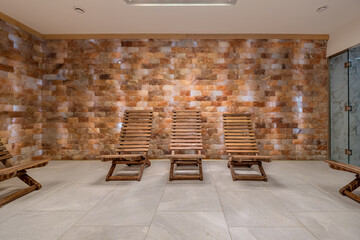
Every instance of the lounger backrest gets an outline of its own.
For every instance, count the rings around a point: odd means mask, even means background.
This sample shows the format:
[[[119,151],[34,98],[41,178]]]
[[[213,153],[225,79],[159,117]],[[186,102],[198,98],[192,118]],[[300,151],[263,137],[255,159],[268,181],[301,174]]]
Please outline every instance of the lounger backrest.
[[[116,151],[120,153],[141,153],[146,154],[149,148],[151,133],[153,118],[153,112],[146,110],[126,110],[124,116],[124,120],[120,135],[119,144]]]
[[[202,142],[201,121],[201,115],[200,111],[186,110],[174,110],[172,114],[172,127],[170,149],[174,155],[175,151],[191,150],[195,150],[200,155],[203,148]]]
[[[252,123],[250,114],[242,114],[224,113],[223,116],[224,131],[226,150],[228,154],[232,154],[257,155],[259,154],[259,150],[256,142],[255,135]]]
[[[8,150],[6,148],[2,141],[0,139],[0,162],[3,164],[0,164],[0,168],[5,168],[14,166],[14,165],[11,160],[12,157]]]

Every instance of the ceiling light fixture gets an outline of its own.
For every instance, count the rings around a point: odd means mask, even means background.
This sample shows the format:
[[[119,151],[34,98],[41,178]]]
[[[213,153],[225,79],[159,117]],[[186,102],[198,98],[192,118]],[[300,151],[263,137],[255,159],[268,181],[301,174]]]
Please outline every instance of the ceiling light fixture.
[[[123,0],[125,1],[127,5],[136,6],[228,6],[235,5],[237,1],[238,0]]]
[[[320,7],[316,10],[316,13],[320,13],[326,11],[329,7],[329,5],[325,5]]]
[[[83,14],[87,11],[84,9],[85,8],[75,6],[73,9],[78,13]]]

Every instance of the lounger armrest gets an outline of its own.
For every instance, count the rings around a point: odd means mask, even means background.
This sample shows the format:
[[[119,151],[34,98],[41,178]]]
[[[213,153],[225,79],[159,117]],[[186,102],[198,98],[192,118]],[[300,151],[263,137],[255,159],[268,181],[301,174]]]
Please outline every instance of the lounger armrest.
[[[336,170],[338,170],[350,172],[356,174],[360,174],[360,167],[344,163],[342,163],[330,160],[325,160],[324,162],[328,163],[330,167]]]
[[[256,160],[258,161],[271,162],[272,158],[273,159],[275,158],[271,156],[252,155],[228,155],[231,157],[235,159],[244,160],[252,160],[256,161]]]
[[[15,166],[6,168],[0,169],[0,175],[5,175],[17,172],[19,171],[28,169],[33,168],[42,167],[47,165],[49,161],[50,160],[37,160],[35,161],[34,161],[27,163],[16,165]]]
[[[125,159],[128,158],[143,157],[147,154],[120,154],[116,155],[102,155],[98,157],[101,158],[103,162],[115,160]]]
[[[193,154],[174,154],[172,155],[166,155],[166,157],[173,158],[180,158],[187,159],[200,158],[202,159],[206,157],[205,155]]]

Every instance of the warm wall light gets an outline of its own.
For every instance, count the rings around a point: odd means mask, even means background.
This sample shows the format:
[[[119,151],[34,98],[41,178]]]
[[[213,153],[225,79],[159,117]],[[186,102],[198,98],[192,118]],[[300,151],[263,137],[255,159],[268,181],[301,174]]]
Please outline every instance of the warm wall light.
[[[238,0],[124,0],[128,5],[139,6],[228,6],[235,5],[237,1]]]

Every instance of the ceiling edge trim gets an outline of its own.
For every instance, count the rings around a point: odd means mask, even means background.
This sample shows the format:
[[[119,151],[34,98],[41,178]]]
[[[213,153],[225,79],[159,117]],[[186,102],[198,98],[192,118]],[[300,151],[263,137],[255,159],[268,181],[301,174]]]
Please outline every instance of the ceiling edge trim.
[[[5,14],[0,11],[0,19],[1,19],[39,38],[44,40],[81,39],[293,39],[316,40],[329,40],[329,34],[43,34],[24,24],[9,16]]]
[[[46,34],[42,37],[47,40],[77,39],[289,39],[324,40],[329,40],[329,34]]]
[[[30,27],[24,24],[9,16],[5,14],[0,11],[0,19],[4,20],[4,21],[17,27],[41,39],[44,39],[44,35]]]

